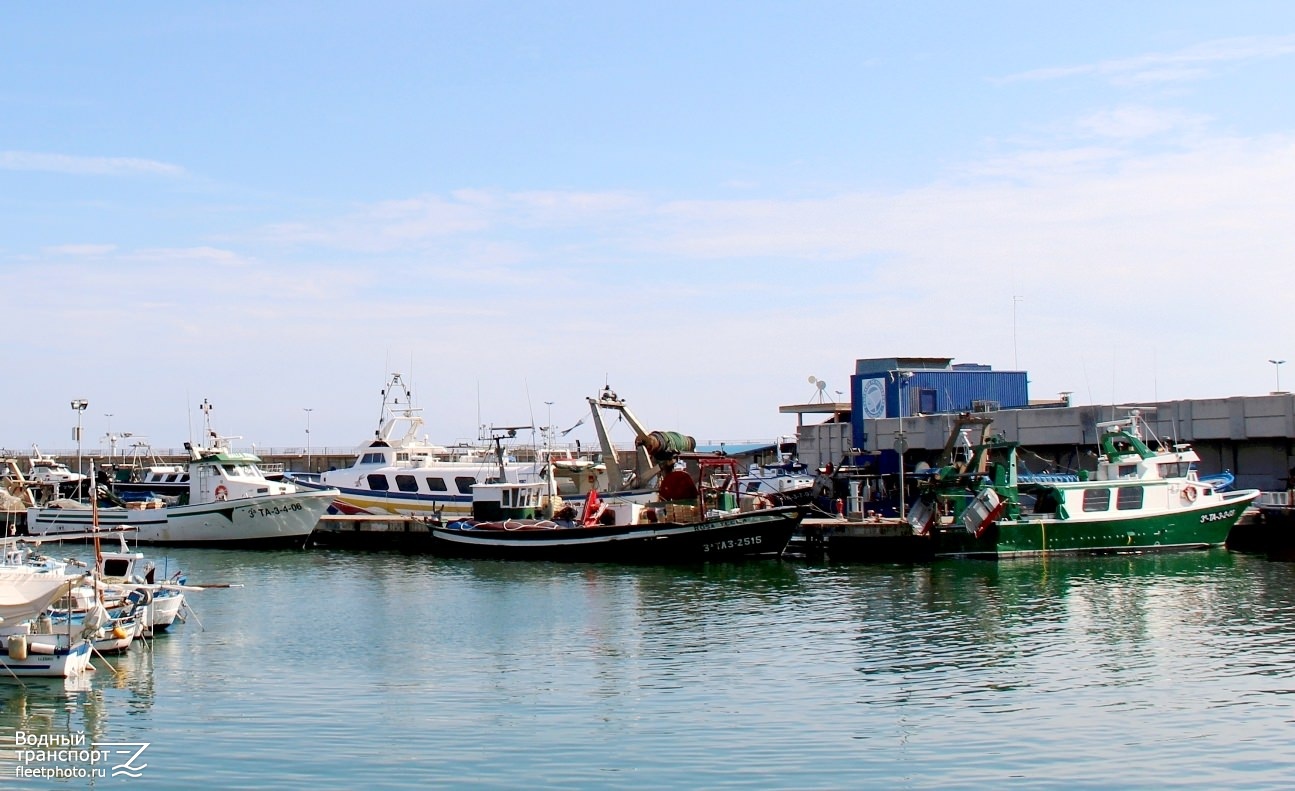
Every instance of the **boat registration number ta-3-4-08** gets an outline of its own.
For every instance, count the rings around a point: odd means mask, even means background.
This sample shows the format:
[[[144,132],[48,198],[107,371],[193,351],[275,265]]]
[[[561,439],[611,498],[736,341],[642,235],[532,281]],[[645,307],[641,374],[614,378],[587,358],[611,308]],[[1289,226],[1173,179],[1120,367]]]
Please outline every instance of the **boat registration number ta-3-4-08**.
[[[1231,509],[1224,511],[1203,514],[1200,518],[1201,523],[1205,523],[1219,521],[1232,518],[1236,513],[1236,509]]]
[[[303,507],[299,502],[285,505],[277,505],[273,507],[251,507],[247,509],[248,516],[255,518],[256,516],[267,517],[301,511]]]
[[[718,551],[756,545],[761,543],[761,536],[749,536],[728,540],[712,542],[703,544],[703,552]]]

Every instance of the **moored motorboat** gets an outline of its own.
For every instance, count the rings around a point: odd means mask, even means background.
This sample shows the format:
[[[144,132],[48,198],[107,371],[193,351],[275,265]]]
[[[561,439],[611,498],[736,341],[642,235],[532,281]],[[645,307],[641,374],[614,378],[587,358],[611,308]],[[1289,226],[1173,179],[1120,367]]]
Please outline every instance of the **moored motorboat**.
[[[292,479],[302,489],[322,491],[332,489],[336,494],[330,512],[348,515],[465,516],[470,513],[472,487],[476,484],[502,480],[517,482],[536,475],[537,466],[499,459],[486,448],[432,445],[424,437],[425,424],[420,408],[414,406],[412,392],[399,373],[394,373],[381,391],[382,403],[379,425],[372,438],[358,448],[351,466]]]
[[[797,507],[779,507],[770,509],[718,516],[694,522],[673,521],[590,527],[563,524],[518,526],[482,526],[467,522],[429,527],[429,550],[438,554],[511,560],[539,560],[671,564],[695,563],[761,555],[780,555],[802,517]]]
[[[739,479],[739,487],[744,494],[760,494],[770,497],[775,503],[791,505],[808,505],[811,499],[815,483],[815,476],[811,474],[806,465],[794,459],[786,459],[776,464],[762,465],[751,465],[747,473]]]
[[[58,495],[71,495],[79,488],[86,486],[88,476],[78,471],[72,471],[67,465],[54,457],[41,453],[38,447],[33,444],[33,453],[29,460],[29,467],[25,475],[27,482],[36,487],[44,487]]]
[[[1223,546],[1233,525],[1260,492],[1256,490],[1220,491],[1198,478],[1194,468],[1200,457],[1185,443],[1153,450],[1144,442],[1142,421],[1136,410],[1127,418],[1099,424],[1099,460],[1092,474],[1028,476],[1018,473],[1017,443],[988,437],[989,417],[962,415],[953,427],[955,437],[968,425],[981,425],[981,441],[963,443],[967,454],[962,461],[946,459],[946,465],[926,479],[907,517],[915,532],[931,537],[934,556],[1007,557],[1069,552],[1110,553]]]
[[[48,607],[61,596],[67,595],[80,579],[80,575],[70,575],[58,570],[30,567],[23,564],[0,563],[0,676],[30,676],[63,677],[78,675],[88,668],[91,646],[72,626],[58,632],[53,629],[48,618],[42,618]]]
[[[486,489],[491,500],[499,496],[501,520],[458,520],[442,525],[428,525],[428,549],[436,554],[516,560],[587,561],[665,564],[703,562],[782,553],[803,515],[798,507],[764,507],[763,497],[740,496],[736,489],[737,469],[733,459],[683,454],[680,461],[692,470],[677,469],[664,477],[655,502],[604,502],[591,491],[579,513],[555,514],[543,519],[531,516],[540,502],[538,486],[500,484]]]
[[[48,537],[69,533],[82,533],[94,528],[131,528],[137,543],[216,547],[302,546],[338,492],[333,489],[307,490],[288,482],[268,480],[259,468],[259,456],[230,449],[228,437],[218,437],[208,426],[209,448],[184,444],[190,455],[188,466],[188,492],[178,503],[169,505],[160,500],[130,504],[115,497],[104,487],[95,487],[100,504],[63,500],[44,506],[27,509],[27,534]]]
[[[117,600],[133,599],[140,612],[142,637],[152,637],[167,630],[177,620],[185,603],[185,578],[181,570],[160,581],[156,579],[157,567],[140,552],[130,550],[126,543],[126,536],[121,534],[119,550],[100,550],[96,563],[96,576],[103,588]]]
[[[604,500],[644,502],[651,499],[662,462],[670,460],[676,452],[693,450],[696,441],[674,432],[648,431],[609,388],[588,400],[601,445],[601,455],[598,461],[559,451],[550,447],[533,449],[534,461],[519,462],[503,453],[499,435],[490,437],[494,447],[441,446],[428,443],[423,434],[425,426],[420,409],[413,406],[413,396],[399,374],[394,374],[384,388],[380,422],[373,438],[358,448],[352,466],[293,480],[303,487],[313,489],[335,488],[338,492],[332,511],[343,515],[410,516],[447,520],[472,516],[474,487],[484,484],[544,482],[551,477],[557,496],[577,507],[589,491],[599,491]],[[636,434],[634,460],[629,460],[611,444],[602,413],[613,412],[632,426]]]

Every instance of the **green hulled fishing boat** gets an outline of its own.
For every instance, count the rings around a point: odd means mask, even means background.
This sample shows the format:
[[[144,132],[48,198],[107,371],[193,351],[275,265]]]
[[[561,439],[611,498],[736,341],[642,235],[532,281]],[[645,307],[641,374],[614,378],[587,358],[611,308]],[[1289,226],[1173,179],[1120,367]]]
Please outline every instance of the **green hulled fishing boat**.
[[[996,557],[1028,556],[1064,552],[1103,553],[1199,548],[1223,545],[1231,528],[1258,494],[1258,490],[1223,491],[1196,476],[1197,455],[1186,443],[1152,449],[1143,438],[1144,426],[1136,410],[1130,417],[1098,424],[1100,451],[1096,470],[1069,474],[1029,475],[1018,470],[1018,444],[989,436],[989,419],[982,416],[960,417],[946,450],[947,463],[922,484],[920,496],[907,517],[915,532],[931,539],[935,556]],[[982,427],[979,442],[970,441],[968,424]]]

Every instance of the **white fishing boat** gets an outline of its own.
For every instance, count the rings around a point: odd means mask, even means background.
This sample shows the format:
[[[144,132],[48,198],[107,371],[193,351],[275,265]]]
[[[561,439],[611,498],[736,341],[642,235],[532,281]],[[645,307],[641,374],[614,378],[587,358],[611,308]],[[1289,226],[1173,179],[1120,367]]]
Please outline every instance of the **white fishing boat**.
[[[260,459],[254,454],[232,450],[229,443],[235,437],[219,437],[208,426],[209,448],[184,443],[191,457],[188,463],[189,489],[176,504],[170,505],[159,499],[128,503],[115,498],[105,487],[94,487],[102,504],[95,513],[91,503],[63,500],[27,510],[27,534],[46,537],[85,532],[96,526],[103,528],[131,528],[136,542],[147,544],[216,547],[302,546],[338,492],[330,488],[308,490],[289,482],[269,480],[259,468]],[[204,401],[204,413],[210,410]]]
[[[53,493],[54,496],[70,494],[87,485],[88,475],[72,471],[67,465],[56,458],[42,453],[37,446],[33,445],[28,469],[25,475],[27,483],[38,488],[43,488]]]
[[[383,391],[381,422],[372,439],[359,447],[352,466],[319,474],[317,480],[293,479],[301,486],[314,489],[334,488],[338,493],[331,512],[355,515],[403,515],[448,520],[473,516],[473,489],[480,485],[546,483],[552,470],[554,492],[567,504],[578,509],[590,491],[596,491],[608,502],[646,502],[655,498],[655,485],[662,468],[679,453],[696,449],[692,438],[673,432],[648,431],[609,388],[588,400],[602,450],[599,462],[547,447],[531,450],[535,461],[516,461],[505,454],[500,440],[530,426],[492,430],[493,448],[432,445],[423,438],[424,420],[400,374],[393,374]],[[610,410],[625,420],[636,433],[634,460],[611,444],[603,414]]]
[[[784,459],[778,463],[765,465],[751,465],[746,475],[739,478],[739,487],[744,494],[765,496],[780,505],[789,504],[808,504],[814,488],[816,477],[810,473],[806,465],[794,459]]]
[[[151,637],[170,628],[177,619],[185,603],[185,579],[182,572],[178,571],[168,578],[160,581],[156,579],[156,565],[140,552],[130,550],[126,544],[125,535],[121,535],[119,550],[102,550],[96,563],[97,576],[106,591],[119,600],[134,597],[136,606],[141,610],[141,629],[143,637]]]
[[[331,512],[344,514],[465,517],[472,513],[472,489],[479,484],[542,482],[549,467],[541,460],[555,455],[549,450],[536,451],[537,461],[519,462],[506,453],[500,440],[514,438],[522,426],[491,430],[490,445],[439,445],[427,442],[421,408],[414,407],[412,393],[399,373],[393,374],[383,389],[379,425],[372,438],[358,447],[352,466],[293,479],[299,485],[312,489],[334,488],[338,493]],[[561,493],[577,503],[590,488],[606,488],[606,467],[573,456],[554,460]]]

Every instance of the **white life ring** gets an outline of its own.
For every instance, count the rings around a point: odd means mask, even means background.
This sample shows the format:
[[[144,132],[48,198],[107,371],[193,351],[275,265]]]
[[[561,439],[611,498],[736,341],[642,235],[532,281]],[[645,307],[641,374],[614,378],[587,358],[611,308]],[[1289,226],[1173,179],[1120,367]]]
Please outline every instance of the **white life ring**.
[[[1196,487],[1189,485],[1183,488],[1182,495],[1187,503],[1193,503],[1197,497],[1197,492]]]
[[[215,498],[219,501],[223,501],[227,499],[228,491],[224,485],[218,485],[215,490]]]

